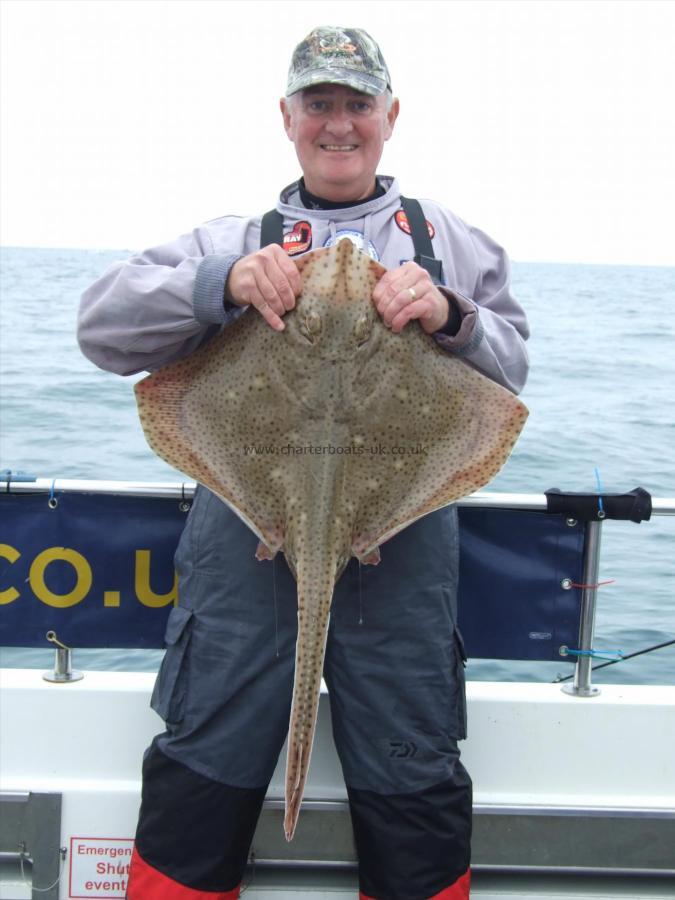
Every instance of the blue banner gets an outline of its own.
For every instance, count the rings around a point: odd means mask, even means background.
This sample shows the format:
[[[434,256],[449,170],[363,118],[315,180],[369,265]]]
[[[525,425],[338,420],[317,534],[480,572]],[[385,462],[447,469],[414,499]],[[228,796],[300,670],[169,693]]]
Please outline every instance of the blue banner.
[[[177,602],[177,584],[172,557],[187,516],[177,499],[57,492],[53,509],[46,494],[0,494],[0,646],[45,646],[45,633],[53,629],[64,643],[72,647],[162,648],[165,623],[170,608]],[[559,646],[577,647],[580,590],[562,588],[563,579],[582,582],[583,526],[568,526],[564,517],[540,512],[460,507],[461,545],[459,620],[470,657],[561,661]]]

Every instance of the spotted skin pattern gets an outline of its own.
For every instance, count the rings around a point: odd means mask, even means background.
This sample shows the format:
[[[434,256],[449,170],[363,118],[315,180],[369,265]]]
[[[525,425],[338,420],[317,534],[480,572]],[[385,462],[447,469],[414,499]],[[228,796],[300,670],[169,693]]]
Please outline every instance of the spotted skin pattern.
[[[304,285],[295,309],[285,316],[285,331],[276,332],[251,310],[198,351],[140,381],[135,388],[140,418],[150,447],[165,461],[214,491],[259,536],[258,559],[270,559],[282,549],[296,578],[298,593],[298,632],[287,763],[285,833],[289,841],[295,830],[312,748],[333,588],[352,555],[367,563],[379,562],[379,545],[419,518],[484,486],[503,466],[527,418],[527,409],[513,394],[440,349],[415,321],[395,335],[383,325],[372,302],[372,291],[385,269],[344,239],[332,247],[311,252],[296,261]]]

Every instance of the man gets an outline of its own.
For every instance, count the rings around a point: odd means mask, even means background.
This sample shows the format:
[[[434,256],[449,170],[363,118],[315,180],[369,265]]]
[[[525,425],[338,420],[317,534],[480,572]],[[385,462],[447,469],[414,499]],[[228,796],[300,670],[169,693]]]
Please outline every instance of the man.
[[[283,222],[278,242],[261,248],[261,218],[224,217],[202,226],[189,235],[112,267],[83,297],[78,335],[84,352],[101,367],[124,374],[156,368],[189,353],[240,314],[262,315],[271,328],[280,330],[302,287],[292,257],[347,237],[389,269],[374,290],[373,301],[385,324],[398,333],[414,318],[450,354],[457,355],[514,392],[521,389],[527,373],[525,316],[508,291],[508,262],[499,246],[434,202],[424,200],[422,226],[431,240],[431,254],[415,262],[412,229],[395,179],[375,176],[385,140],[391,137],[399,111],[385,62],[376,43],[362,29],[317,28],[295,49],[281,110],[286,133],[295,146],[304,178],[284,190],[276,208]],[[200,487],[177,553],[181,603],[170,615],[166,636],[168,648],[151,702],[167,724],[145,755],[143,797],[128,891],[129,900],[227,900],[237,897],[255,824],[287,730],[297,626],[294,584],[286,566],[255,562],[256,537],[213,495]],[[361,897],[388,900],[456,899],[469,897],[471,782],[460,761],[457,742],[465,737],[464,656],[456,621],[458,531],[454,507],[426,516],[383,546],[381,565],[362,570],[353,559],[336,587],[324,671],[329,688],[334,734],[348,790],[358,856]],[[402,741],[415,746],[415,753],[400,757]]]

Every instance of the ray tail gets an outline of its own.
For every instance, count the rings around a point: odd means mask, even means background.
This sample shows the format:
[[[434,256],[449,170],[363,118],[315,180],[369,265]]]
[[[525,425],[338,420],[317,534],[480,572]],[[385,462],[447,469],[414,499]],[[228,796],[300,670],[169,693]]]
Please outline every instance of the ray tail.
[[[317,718],[321,683],[332,596],[335,578],[335,566],[329,563],[322,552],[318,560],[314,558],[309,565],[302,559],[298,560],[297,576],[298,586],[298,636],[296,646],[295,677],[289,730],[286,774],[284,827],[286,839],[290,841],[293,837],[297,823],[309,766]]]

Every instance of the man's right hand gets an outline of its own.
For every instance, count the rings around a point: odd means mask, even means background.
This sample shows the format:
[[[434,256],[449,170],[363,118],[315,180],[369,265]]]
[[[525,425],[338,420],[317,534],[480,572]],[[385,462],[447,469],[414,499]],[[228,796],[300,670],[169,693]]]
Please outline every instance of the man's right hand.
[[[272,244],[242,258],[232,266],[225,287],[225,298],[238,306],[253,305],[273,329],[281,332],[285,327],[281,317],[295,306],[296,298],[301,293],[302,283],[298,270],[292,261],[278,244]]]

